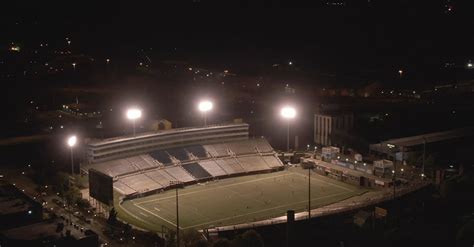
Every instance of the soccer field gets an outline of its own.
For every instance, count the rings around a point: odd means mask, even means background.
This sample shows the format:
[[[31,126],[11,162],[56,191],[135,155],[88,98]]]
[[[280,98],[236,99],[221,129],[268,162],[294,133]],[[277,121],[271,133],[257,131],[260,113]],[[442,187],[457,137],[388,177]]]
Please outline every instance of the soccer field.
[[[181,229],[196,228],[206,228],[255,221],[285,215],[287,210],[292,209],[297,212],[307,210],[308,182],[307,171],[297,167],[285,171],[230,178],[188,186],[183,189],[179,189],[179,213],[180,225]],[[159,232],[162,225],[171,228],[176,227],[176,217],[175,190],[169,190],[162,193],[141,198],[125,201],[120,206],[116,200],[115,205],[119,218],[141,228]],[[311,176],[311,205],[313,209],[325,205],[333,203],[364,193],[366,189],[340,182],[317,174],[313,172]]]

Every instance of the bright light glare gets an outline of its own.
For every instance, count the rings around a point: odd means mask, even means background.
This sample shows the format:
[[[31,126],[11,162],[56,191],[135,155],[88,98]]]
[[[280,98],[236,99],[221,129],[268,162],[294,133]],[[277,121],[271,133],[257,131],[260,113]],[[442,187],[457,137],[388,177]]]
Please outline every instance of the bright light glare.
[[[289,119],[291,119],[295,118],[296,114],[296,112],[295,108],[288,106],[281,108],[281,113],[282,117]]]
[[[131,120],[134,120],[140,118],[142,114],[140,109],[134,108],[132,108],[127,111],[127,118]]]
[[[213,103],[210,101],[201,101],[198,106],[199,111],[204,112],[206,112],[212,110],[213,106]]]
[[[67,142],[70,147],[76,146],[75,145],[77,141],[77,137],[76,136],[73,136],[69,137]]]

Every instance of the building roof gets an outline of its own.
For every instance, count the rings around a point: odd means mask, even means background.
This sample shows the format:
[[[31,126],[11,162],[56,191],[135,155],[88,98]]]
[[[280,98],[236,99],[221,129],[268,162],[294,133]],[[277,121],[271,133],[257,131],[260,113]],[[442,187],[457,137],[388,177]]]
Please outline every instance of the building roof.
[[[420,145],[424,143],[424,142],[429,143],[438,142],[446,140],[454,139],[474,135],[474,127],[467,127],[469,128],[464,128],[451,130],[447,131],[437,132],[425,134],[413,136],[387,140],[382,143],[397,145],[395,146],[411,146]]]
[[[27,198],[27,197],[21,194],[14,186],[6,184],[2,184],[4,185],[0,185],[0,216],[5,215],[21,212],[25,212],[26,211],[34,206]]]
[[[445,141],[455,139],[466,137],[474,135],[474,127],[467,127],[465,128],[455,129],[447,131],[437,132],[407,137],[392,139],[387,140],[376,144],[370,144],[370,149],[379,151],[380,152],[392,152],[388,146],[388,144],[395,145],[395,150],[398,150],[402,147],[410,147],[425,144]]]
[[[70,230],[70,236],[76,239],[80,239],[86,236],[84,231],[83,233],[78,229],[65,225],[63,231],[57,232],[57,224],[61,221],[57,220],[55,221],[42,221],[38,223],[33,224],[14,228],[3,231],[1,234],[9,239],[16,240],[35,240],[48,238],[52,238],[57,239],[62,237],[66,235],[66,230]],[[62,232],[63,236],[60,236]]]

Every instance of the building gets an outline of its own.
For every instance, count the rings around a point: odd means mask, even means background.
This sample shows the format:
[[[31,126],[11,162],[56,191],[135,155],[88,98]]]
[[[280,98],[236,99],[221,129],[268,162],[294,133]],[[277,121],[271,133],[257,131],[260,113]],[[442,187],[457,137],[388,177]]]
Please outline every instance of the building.
[[[53,220],[51,221],[43,221],[33,224],[14,228],[6,230],[0,232],[0,244],[3,246],[47,246],[70,247],[76,247],[86,246],[95,247],[99,246],[99,239],[97,234],[90,230],[85,230],[78,227],[67,226],[60,220]]]
[[[42,219],[42,205],[29,197],[13,185],[9,184],[0,184],[0,229],[7,229],[13,227],[21,226],[41,221]]]
[[[373,165],[374,169],[374,174],[379,176],[383,176],[387,171],[390,172],[394,169],[394,165],[392,161],[383,159],[382,160],[378,160],[374,161]]]
[[[134,155],[156,150],[196,144],[208,144],[244,140],[248,139],[249,133],[249,125],[245,123],[240,123],[236,124],[229,124],[215,125],[204,127],[193,127],[172,129],[141,133],[135,136],[131,135],[129,136],[105,139],[103,140],[91,141],[86,144],[86,158],[88,163],[96,163]]]
[[[330,160],[336,158],[336,156],[340,153],[340,149],[339,148],[330,146],[331,147],[323,147],[322,150],[322,157],[326,160]]]
[[[369,152],[373,154],[393,159],[394,155],[397,161],[402,161],[407,160],[410,154],[417,152],[422,152],[424,148],[428,145],[430,150],[442,150],[447,147],[451,147],[454,145],[458,145],[465,142],[471,142],[470,137],[474,135],[474,127],[469,127],[467,128],[456,129],[447,131],[437,132],[401,138],[391,139],[378,143],[369,145]]]
[[[353,114],[348,113],[334,114],[323,114],[319,113],[314,115],[314,142],[317,144],[326,146],[337,145],[343,145],[344,142],[343,139],[346,135],[347,137],[347,132],[354,128],[354,118]]]
[[[357,166],[335,160],[331,161],[331,163],[310,158],[303,159],[303,163],[310,163],[314,166],[314,171],[319,174],[325,176],[347,183],[359,186],[366,187],[379,187],[384,188],[392,186],[393,182],[391,180],[373,175],[372,172],[372,166],[369,165],[365,166]]]

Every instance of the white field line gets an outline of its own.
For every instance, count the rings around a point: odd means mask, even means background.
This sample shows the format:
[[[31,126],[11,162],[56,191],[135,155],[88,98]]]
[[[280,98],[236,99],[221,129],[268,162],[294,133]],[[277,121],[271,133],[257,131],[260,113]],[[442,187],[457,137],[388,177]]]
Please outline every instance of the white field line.
[[[143,218],[137,216],[133,213],[132,213],[124,207],[119,204],[117,205],[129,215],[134,218],[142,222],[147,225],[153,226],[152,224],[145,219],[141,219]]]
[[[176,227],[176,225],[172,222],[158,215],[143,207],[138,205],[138,204],[133,203],[133,205],[150,214],[165,221],[170,224]]]

